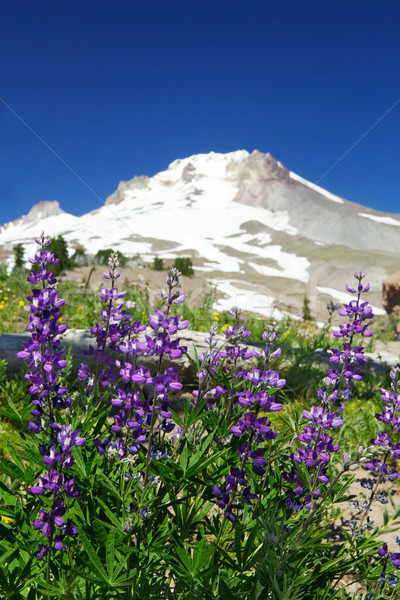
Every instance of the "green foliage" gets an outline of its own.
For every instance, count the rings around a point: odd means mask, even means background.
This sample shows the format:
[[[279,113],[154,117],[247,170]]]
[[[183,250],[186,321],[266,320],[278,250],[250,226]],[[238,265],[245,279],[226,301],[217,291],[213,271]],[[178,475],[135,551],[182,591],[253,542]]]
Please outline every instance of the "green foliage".
[[[24,265],[24,251],[22,243],[18,243],[14,248],[14,257],[15,261],[14,268],[17,269],[22,269]]]
[[[153,262],[153,270],[158,271],[163,271],[164,269],[164,263],[162,258],[155,256]]]
[[[24,271],[19,269],[14,271],[8,275],[5,268],[0,271],[0,334],[16,332],[25,330],[26,326],[26,313],[24,309],[27,305],[26,296],[29,294],[30,286],[26,279]]]
[[[312,318],[310,307],[310,303],[309,299],[307,295],[304,295],[303,302],[303,318],[305,321],[309,321],[313,319]]]
[[[58,235],[57,237],[53,238],[52,237],[50,249],[53,254],[59,259],[59,263],[53,266],[52,270],[55,276],[57,276],[64,272],[72,266],[72,262],[69,256],[68,247],[67,243],[62,235]]]
[[[127,258],[119,251],[115,251],[112,249],[100,249],[96,254],[94,258],[94,264],[100,265],[107,266],[110,255],[113,253],[117,254],[120,266],[124,266],[127,262]]]
[[[234,524],[223,518],[223,511],[215,504],[214,486],[221,486],[231,468],[243,468],[238,451],[241,440],[231,435],[231,429],[246,412],[238,403],[233,411],[230,399],[239,397],[244,386],[255,392],[255,386],[243,380],[232,363],[212,366],[209,388],[226,390],[216,403],[211,396],[194,398],[188,385],[181,411],[172,403],[172,418],[180,430],[165,434],[160,427],[155,429],[153,444],[167,455],[146,465],[146,443],[139,452],[119,461],[112,451],[99,455],[93,441],[111,434],[110,400],[117,397],[95,386],[94,394],[74,378],[71,355],[59,382],[66,385],[74,404],[59,415],[60,424],[68,424],[88,441],[84,447],[73,449],[74,463],[69,472],[82,492],[76,498],[68,498],[68,515],[72,515],[80,533],[66,539],[67,551],[52,553],[44,563],[35,558],[40,533],[31,527],[40,510],[50,511],[55,498],[48,492],[38,497],[28,492],[43,471],[43,447],[49,443],[45,433],[31,435],[26,428],[32,407],[27,390],[30,384],[23,377],[7,378],[5,361],[0,362],[0,599],[37,600],[47,598],[96,600],[138,599],[161,600],[364,600],[367,592],[376,592],[376,598],[396,598],[397,590],[380,582],[382,562],[378,555],[377,531],[368,531],[358,538],[342,527],[340,541],[333,536],[333,517],[342,501],[349,500],[350,480],[342,468],[342,456],[335,456],[327,466],[331,484],[325,485],[326,500],[323,505],[314,504],[315,512],[290,510],[285,501],[292,488],[282,474],[291,470],[290,454],[299,448],[297,436],[305,424],[303,409],[314,405],[334,339],[328,327],[318,330],[313,323],[282,320],[279,345],[284,352],[269,365],[288,381],[282,390],[271,387],[270,391],[285,408],[267,416],[278,436],[265,442],[265,474],[261,477],[249,469],[248,484],[259,496],[248,505],[238,496],[239,517]],[[346,419],[338,440],[342,451],[354,452],[360,443],[368,446],[376,430],[374,415],[379,406],[383,375],[371,366],[364,370],[362,383],[357,382],[354,398],[346,407]],[[60,295],[67,299],[62,313],[67,324],[84,327],[99,322],[98,311],[103,307],[95,294],[73,282],[61,282]],[[206,330],[217,321],[220,333],[231,320],[226,312],[213,311],[215,288],[204,293],[197,308],[190,310],[184,305],[175,305],[175,311],[192,320],[192,328]],[[131,312],[133,319],[147,323],[150,310],[148,287],[141,277],[126,286],[125,308]],[[4,311],[17,310],[20,279],[16,272],[1,282],[0,297]],[[256,351],[266,347],[261,335],[270,322],[250,316],[242,322],[252,331]],[[190,359],[194,372],[201,372],[208,364],[196,354]],[[359,592],[348,592],[348,583],[357,582],[364,586]],[[131,389],[143,399],[143,385],[132,382]],[[311,473],[304,471],[304,483],[312,490]],[[149,468],[149,484],[144,485],[144,473]],[[395,527],[400,516],[399,509],[392,518]],[[126,357],[137,367],[138,356]],[[159,370],[166,368],[160,359]]]
[[[178,269],[184,276],[191,276],[194,274],[192,261],[190,257],[177,257],[174,262],[174,268]]]

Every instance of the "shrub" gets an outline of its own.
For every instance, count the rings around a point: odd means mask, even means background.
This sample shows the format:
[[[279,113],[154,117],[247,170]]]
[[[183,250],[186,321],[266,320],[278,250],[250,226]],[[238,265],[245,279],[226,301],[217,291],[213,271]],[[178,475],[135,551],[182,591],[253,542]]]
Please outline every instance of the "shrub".
[[[58,263],[53,266],[53,272],[56,277],[72,266],[72,262],[69,256],[68,248],[67,243],[62,235],[59,235],[51,240],[51,245],[50,249],[55,255],[58,259]]]
[[[312,317],[310,307],[310,303],[309,299],[307,295],[305,295],[303,299],[303,319],[306,321],[311,321],[312,319]]]
[[[14,266],[15,269],[22,269],[24,266],[24,251],[23,246],[20,242],[14,247],[14,257],[15,261]]]
[[[94,264],[101,265],[107,265],[110,257],[113,253],[113,249],[104,249],[106,250],[100,249],[96,254],[94,258]],[[127,258],[119,251],[116,252],[120,265],[122,266],[127,262]]]
[[[180,271],[182,275],[188,276],[192,276],[194,274],[192,261],[190,257],[177,257],[175,260],[174,264],[174,268]]]
[[[162,258],[158,257],[154,257],[153,266],[153,270],[158,271],[163,271],[164,269],[164,263]]]

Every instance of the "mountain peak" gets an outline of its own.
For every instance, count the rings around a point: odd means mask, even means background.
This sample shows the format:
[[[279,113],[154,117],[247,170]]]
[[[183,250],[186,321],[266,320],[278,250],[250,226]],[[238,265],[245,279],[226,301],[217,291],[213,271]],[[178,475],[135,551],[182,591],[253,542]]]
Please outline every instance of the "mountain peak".
[[[57,201],[44,201],[34,205],[28,214],[0,228],[0,247],[12,249],[16,242],[23,242],[27,256],[35,251],[34,237],[42,230],[52,236],[63,235],[69,245],[80,244],[88,254],[94,255],[99,249],[114,248],[129,257],[139,253],[149,265],[156,255],[171,263],[178,256],[191,256],[199,274],[218,277],[219,293],[227,297],[218,301],[221,308],[229,308],[239,300],[241,304],[253,303],[255,312],[269,314],[268,301],[286,294],[288,303],[297,294],[300,307],[306,290],[310,297],[318,281],[319,291],[335,290],[336,282],[343,282],[343,273],[338,272],[346,265],[353,271],[367,263],[369,276],[378,289],[390,266],[397,263],[400,252],[400,216],[380,213],[340,198],[290,171],[269,152],[239,150],[225,154],[215,152],[194,155],[173,161],[167,169],[151,177],[143,176],[120,182],[117,189],[102,206],[78,218],[64,212]]]
[[[51,216],[59,215],[64,213],[59,204],[57,200],[51,201],[41,201],[32,206],[29,212],[24,218],[25,222],[30,222],[42,219],[45,219]]]

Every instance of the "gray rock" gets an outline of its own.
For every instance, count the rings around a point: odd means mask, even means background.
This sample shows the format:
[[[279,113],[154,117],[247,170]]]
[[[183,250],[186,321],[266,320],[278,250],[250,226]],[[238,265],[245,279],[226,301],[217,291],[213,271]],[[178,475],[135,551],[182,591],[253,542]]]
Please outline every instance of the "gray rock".
[[[89,330],[70,329],[62,336],[60,336],[62,349],[67,352],[70,348],[72,352],[72,358],[73,370],[77,371],[82,363],[88,363],[88,358],[83,351],[88,349],[90,345],[94,345],[95,341]],[[19,334],[5,334],[0,337],[0,359],[5,359],[7,362],[7,374],[10,376],[18,372],[23,369],[26,362],[16,357],[17,352],[23,349],[22,343],[30,340],[31,337],[29,333],[23,333]],[[191,331],[185,331],[180,332],[181,345],[187,346],[188,350],[188,354],[191,358],[195,358],[195,353],[194,348],[195,346],[199,355],[206,350],[208,346],[205,342],[206,333]],[[185,355],[180,359],[171,360],[168,356],[163,359],[163,369],[173,366],[179,367],[181,374],[181,379],[183,383],[189,383],[194,381],[196,377],[196,372],[187,355]],[[153,372],[158,360],[157,356],[148,357],[144,356],[140,358],[140,364],[147,367]],[[149,327],[147,331],[142,333],[139,338],[145,341],[145,333],[153,337],[154,332]],[[216,336],[219,344],[223,342],[223,336]]]

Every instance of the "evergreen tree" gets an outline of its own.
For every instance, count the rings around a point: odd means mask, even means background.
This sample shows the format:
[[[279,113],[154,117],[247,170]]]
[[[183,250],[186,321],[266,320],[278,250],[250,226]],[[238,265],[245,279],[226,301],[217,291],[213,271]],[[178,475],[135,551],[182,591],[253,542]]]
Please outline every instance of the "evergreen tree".
[[[97,252],[93,260],[94,264],[99,265],[108,266],[108,260],[111,254],[115,251],[109,248],[107,249],[102,249]],[[120,251],[116,251],[117,257],[118,255],[119,264],[121,267],[125,265],[127,261],[127,259]]]
[[[174,263],[174,267],[180,271],[184,276],[191,276],[194,274],[192,261],[190,257],[177,257]]]
[[[66,242],[62,235],[58,235],[58,236],[52,239],[50,249],[52,253],[54,253],[55,257],[59,259],[59,263],[51,268],[53,272],[56,276],[63,272],[67,269],[72,267],[72,262],[69,256],[68,251],[68,247]]]
[[[153,270],[159,271],[163,271],[164,269],[163,259],[158,257],[154,257],[153,266]]]
[[[22,243],[18,243],[14,248],[15,253],[14,258],[15,256],[15,263],[14,268],[17,269],[22,269],[24,265],[24,261],[23,256],[24,258],[24,251]]]
[[[305,295],[303,301],[303,319],[306,321],[311,321],[312,319],[312,317],[310,309],[310,303],[309,299],[307,295]]]

